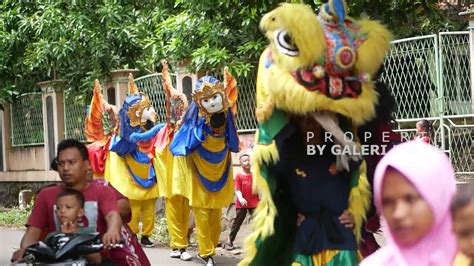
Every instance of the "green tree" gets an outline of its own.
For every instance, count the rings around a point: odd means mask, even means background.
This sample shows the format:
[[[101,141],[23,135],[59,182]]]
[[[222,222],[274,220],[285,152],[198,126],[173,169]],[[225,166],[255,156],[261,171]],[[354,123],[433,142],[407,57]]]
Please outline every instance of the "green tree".
[[[25,1],[6,0],[0,3],[0,107],[13,95],[37,89],[36,82],[60,78],[66,81],[66,88],[78,93],[91,90],[94,78],[103,79],[115,68],[138,68],[146,72],[154,72],[160,69],[159,61],[164,58],[176,62],[190,62],[189,67],[193,70],[207,70],[226,65],[230,66],[232,72],[238,75],[245,75],[254,69],[260,53],[267,43],[257,24],[264,14],[277,6],[280,1],[274,0],[185,0],[135,1],[129,0],[73,1]],[[438,8],[437,0],[349,0],[349,14],[355,17],[368,15],[383,22],[400,38],[436,32],[443,30],[459,30],[460,26]],[[306,1],[316,10],[325,1]]]
[[[5,1],[0,6],[0,62],[1,98],[8,95],[35,90],[37,82],[45,80],[61,79],[66,81],[66,88],[78,91],[90,90],[95,78],[104,79],[113,68],[141,67],[140,62],[143,52],[139,39],[144,37],[140,34],[148,34],[146,27],[147,14],[151,14],[154,8],[151,3],[142,1],[140,5],[132,1],[124,1],[106,0],[99,4],[89,1],[76,1],[69,4],[62,1]]]
[[[437,33],[441,31],[447,31],[460,30],[468,24],[463,23],[463,18],[450,13],[451,10],[441,10],[439,5],[441,1],[437,0],[365,0],[363,1],[359,0],[357,1],[351,1],[349,6],[351,14],[360,14],[382,22],[393,32],[396,38],[404,38],[428,34]],[[447,16],[449,13],[450,17]]]
[[[191,70],[208,69],[228,64],[237,75],[245,74],[252,70],[259,54],[267,43],[264,37],[258,29],[258,22],[264,14],[277,6],[280,1],[265,0],[261,1],[210,0],[204,1],[196,1],[176,0],[173,7],[168,6],[166,11],[161,10],[153,16],[154,34],[145,40],[145,46],[148,51],[146,60],[151,64],[158,62],[163,57],[177,61],[191,59]],[[447,17],[445,13],[439,9],[438,0],[354,0],[349,2],[349,14],[355,17],[369,17],[380,21],[393,31],[397,39],[401,38],[450,30],[458,30],[462,29],[462,24]],[[316,11],[326,1],[318,0],[302,1],[310,4]],[[297,0],[288,2],[302,2]]]
[[[176,0],[173,6],[165,12],[161,11],[154,16],[154,34],[144,42],[148,52],[148,63],[158,62],[160,58],[168,58],[169,60],[180,61],[192,59],[189,67],[193,70],[210,69],[220,66],[228,65],[233,73],[240,75],[245,75],[251,71],[258,60],[258,56],[266,44],[264,37],[258,29],[258,23],[262,15],[277,6],[280,1],[254,1],[218,0],[196,1]]]

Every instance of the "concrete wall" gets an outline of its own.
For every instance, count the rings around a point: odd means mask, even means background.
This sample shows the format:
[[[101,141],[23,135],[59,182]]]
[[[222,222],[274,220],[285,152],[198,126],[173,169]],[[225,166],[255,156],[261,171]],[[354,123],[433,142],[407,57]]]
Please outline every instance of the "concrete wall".
[[[12,147],[11,142],[11,124],[16,119],[10,117],[10,106],[6,104],[3,114],[2,136],[3,146],[2,154],[3,158],[5,171],[0,173],[0,182],[9,182],[37,182],[60,181],[56,172],[49,171],[50,159],[48,158],[47,141],[48,130],[54,130],[55,139],[55,145],[64,138],[64,111],[62,93],[56,92],[53,88],[56,83],[52,82],[43,82],[39,85],[42,89],[44,98],[48,96],[52,96],[54,101],[54,129],[47,128],[45,115],[43,119],[44,128],[45,145],[37,146]],[[43,106],[45,102],[43,98]],[[56,151],[50,151],[53,153]]]
[[[19,191],[23,190],[30,190],[34,193],[39,189],[49,184],[57,183],[55,182],[1,182],[0,191],[0,207],[9,207],[18,206]]]
[[[9,106],[6,104],[3,114],[3,140],[2,138],[4,150],[2,151],[2,155],[4,159],[4,169],[7,171],[42,171],[46,170],[45,161],[45,150],[44,146],[16,147],[12,147],[10,139],[11,135],[11,122]],[[3,180],[0,176],[0,181],[4,181]]]
[[[38,147],[14,147],[6,151],[7,155],[7,171],[42,171],[46,170],[45,167],[45,148],[42,146]]]
[[[0,182],[44,182],[55,181],[59,182],[60,180],[59,175],[54,171],[10,171],[8,172],[0,172]]]

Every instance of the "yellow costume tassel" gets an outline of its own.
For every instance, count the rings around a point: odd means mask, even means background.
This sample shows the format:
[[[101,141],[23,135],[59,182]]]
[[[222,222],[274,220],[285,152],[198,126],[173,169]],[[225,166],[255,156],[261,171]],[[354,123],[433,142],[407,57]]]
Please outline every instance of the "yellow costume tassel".
[[[359,169],[359,177],[357,186],[352,188],[349,197],[349,209],[350,213],[354,216],[354,227],[353,231],[357,241],[361,241],[361,228],[363,223],[366,219],[366,214],[370,206],[371,194],[366,174],[366,165],[365,160],[361,165]]]
[[[264,145],[258,144],[256,145],[252,154],[253,158],[253,162],[257,164],[264,164],[262,163],[271,164],[276,164],[279,160],[279,156],[275,141],[272,141],[272,143],[268,145]],[[258,132],[255,137],[258,138]]]
[[[371,119],[375,114],[374,104],[377,103],[378,96],[373,87],[372,82],[362,84],[362,93],[356,98],[351,98],[333,99],[326,96],[319,92],[312,92],[307,90],[295,80],[291,74],[285,69],[277,65],[273,65],[268,69],[269,81],[271,81],[272,90],[268,92],[275,104],[275,107],[289,113],[301,115],[306,115],[310,112],[321,110],[329,111],[343,115],[352,119],[355,125],[359,125]],[[289,102],[287,99],[293,99]]]
[[[383,26],[379,23],[375,21],[371,21],[367,19],[364,19],[356,22],[361,26],[361,32],[367,34],[368,37],[357,50],[357,59],[355,67],[360,73],[364,72],[368,73],[372,75],[375,74],[383,63],[385,55],[389,48],[391,41],[393,37],[391,33]]]
[[[279,159],[278,150],[274,141],[271,145],[257,145],[252,154],[253,161],[252,170],[254,178],[254,191],[256,186],[261,196],[260,201],[255,211],[252,222],[253,232],[245,239],[245,249],[246,257],[238,265],[248,265],[253,259],[257,253],[256,242],[258,238],[266,238],[274,233],[274,228],[273,226],[275,217],[277,213],[276,207],[273,201],[270,189],[266,180],[261,174],[260,165],[264,163],[269,164],[275,164]]]

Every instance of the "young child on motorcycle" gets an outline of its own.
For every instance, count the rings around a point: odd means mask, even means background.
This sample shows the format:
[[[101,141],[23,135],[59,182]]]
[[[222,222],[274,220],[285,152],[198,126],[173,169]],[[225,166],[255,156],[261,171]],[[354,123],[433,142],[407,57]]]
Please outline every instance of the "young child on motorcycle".
[[[101,254],[103,258],[107,257],[107,251],[113,248],[121,241],[121,235],[122,221],[118,209],[116,197],[112,189],[107,187],[94,184],[89,182],[87,174],[90,168],[88,152],[87,147],[80,141],[73,139],[66,139],[59,143],[57,149],[57,165],[59,176],[62,182],[54,186],[44,188],[37,194],[33,208],[26,224],[26,230],[22,238],[19,249],[14,252],[11,259],[12,262],[21,262],[25,254],[26,248],[40,241],[43,232],[45,231],[49,233],[62,230],[53,207],[56,203],[57,195],[67,188],[71,188],[79,191],[83,194],[86,201],[84,205],[84,222],[88,221],[86,226],[94,228],[100,235],[101,240],[104,246],[104,250]]]
[[[60,232],[53,232],[48,235],[45,241],[49,238],[59,233],[78,234],[89,234],[95,232],[95,229],[90,227],[85,227],[83,219],[85,218],[85,214],[84,207],[85,200],[84,196],[80,191],[70,188],[66,188],[61,192],[57,195],[55,209],[61,228]],[[89,263],[94,264],[100,264],[102,260],[100,253],[94,253],[86,256],[85,257]]]

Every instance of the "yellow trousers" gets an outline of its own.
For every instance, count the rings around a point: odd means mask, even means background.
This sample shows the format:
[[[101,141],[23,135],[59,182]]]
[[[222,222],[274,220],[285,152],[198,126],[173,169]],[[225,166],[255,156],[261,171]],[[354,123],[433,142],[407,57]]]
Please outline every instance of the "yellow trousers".
[[[156,199],[140,200],[133,200],[129,199],[129,201],[131,208],[132,215],[131,220],[128,225],[135,234],[139,234],[139,223],[141,218],[142,224],[142,236],[149,236],[153,233],[155,218],[155,209]]]
[[[165,202],[166,217],[168,230],[170,237],[170,247],[173,249],[182,249],[187,247],[188,243],[187,234],[189,229],[190,213],[190,208],[188,199],[180,195],[175,195],[170,198],[167,198]]]
[[[202,257],[213,256],[215,253],[215,248],[217,245],[220,237],[221,231],[221,223],[222,209],[214,209],[200,208],[194,207],[192,208],[196,226],[197,238],[198,245],[199,249],[199,255]]]

